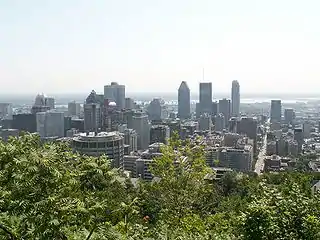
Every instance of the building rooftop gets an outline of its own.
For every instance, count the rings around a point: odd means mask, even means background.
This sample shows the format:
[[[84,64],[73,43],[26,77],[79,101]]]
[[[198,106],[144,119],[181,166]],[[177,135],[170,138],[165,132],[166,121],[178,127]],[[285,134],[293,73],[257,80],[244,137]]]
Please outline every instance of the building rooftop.
[[[116,132],[103,132],[95,133],[97,132],[80,133],[76,134],[76,135],[73,139],[73,140],[78,141],[90,141],[99,139],[104,140],[118,140],[122,138],[123,138],[121,134],[121,133],[114,131]]]

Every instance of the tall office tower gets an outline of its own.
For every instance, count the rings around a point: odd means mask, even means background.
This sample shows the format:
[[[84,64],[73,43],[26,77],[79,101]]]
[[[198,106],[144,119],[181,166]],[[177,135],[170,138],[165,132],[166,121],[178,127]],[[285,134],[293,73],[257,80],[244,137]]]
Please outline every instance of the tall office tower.
[[[81,108],[80,103],[77,103],[74,101],[70,102],[68,104],[68,115],[71,116],[75,116],[79,117],[80,115]]]
[[[311,137],[312,127],[312,123],[308,121],[304,121],[302,126],[303,130],[303,134],[305,139],[306,139]]]
[[[281,122],[281,116],[282,112],[281,107],[281,100],[271,100],[271,101],[270,118],[271,122]]]
[[[124,130],[122,133],[124,137],[124,143],[125,145],[129,145],[129,152],[136,152],[137,150],[137,146],[138,136],[136,131],[132,129],[127,129],[129,128],[125,129]]]
[[[44,138],[47,137],[63,137],[65,132],[64,123],[64,113],[62,112],[46,111],[48,112],[38,112],[36,115],[37,132],[39,133],[40,137]]]
[[[186,82],[184,81],[182,81],[178,90],[178,118],[182,119],[186,119],[190,118],[190,90]]]
[[[84,106],[84,130],[87,132],[98,132],[101,127],[101,109],[100,104],[96,103],[85,103]]]
[[[201,115],[201,106],[199,102],[197,103],[196,104],[196,116],[198,119]]]
[[[67,136],[67,132],[72,129],[72,117],[70,116],[64,116],[64,136]],[[72,130],[76,131],[75,129]]]
[[[101,129],[102,121],[102,112],[103,100],[100,95],[96,94],[96,93],[93,89],[86,99],[84,106],[84,130],[87,132],[97,132]]]
[[[237,80],[233,80],[232,82],[231,99],[231,116],[235,117],[239,117],[240,113],[240,86],[238,81]]]
[[[302,145],[304,144],[304,138],[303,129],[301,128],[295,128],[294,131],[294,139],[298,144],[298,153],[301,153],[302,149]]]
[[[214,126],[214,130],[218,132],[222,132],[225,128],[225,118],[223,114],[219,114],[215,116],[215,118],[214,122],[215,122]]]
[[[146,114],[142,112],[136,112],[132,120],[133,129],[136,130],[136,131],[138,135],[138,150],[144,150],[148,148],[150,143],[150,126],[147,114]]]
[[[236,117],[232,117],[231,119],[230,117],[229,124],[229,132],[234,133],[238,132],[237,131],[238,118]]]
[[[216,102],[212,102],[212,116],[216,116],[218,113],[218,102],[214,101]]]
[[[35,99],[34,105],[32,106],[31,113],[34,114],[38,113],[39,112],[45,112],[51,109],[50,108],[50,107],[46,105],[45,97],[44,94],[38,94]]]
[[[105,105],[104,104],[104,98],[102,94],[97,94],[93,89],[86,99],[85,103],[87,104],[96,103],[94,104],[99,104],[101,106]]]
[[[170,129],[168,126],[164,125],[153,125],[155,126],[151,126],[150,133],[150,144],[156,143],[160,143],[167,144],[170,137]]]
[[[295,117],[295,113],[293,109],[291,108],[286,108],[284,111],[284,119],[286,124],[292,124]]]
[[[242,134],[244,134],[249,138],[254,140],[254,152],[256,152],[257,148],[257,140],[258,122],[256,118],[246,117],[241,117],[241,118],[237,125],[237,133]]]
[[[201,82],[199,86],[199,99],[200,115],[202,115],[204,113],[210,113],[211,115],[212,109],[212,83],[210,82]]]
[[[46,137],[46,116],[45,112],[39,112],[37,113],[36,114],[36,127],[37,131],[41,138],[42,137]]]
[[[148,116],[150,121],[160,121],[162,118],[162,104],[160,99],[156,98],[152,100],[147,108],[147,110]]]
[[[201,131],[211,131],[211,129],[212,121],[211,116],[212,115],[204,113],[206,114],[201,115],[198,121],[199,129]]]
[[[241,117],[241,118],[237,125],[237,133],[242,134],[244,134],[251,139],[255,139],[254,140],[257,138],[258,122],[256,118],[246,117]]]
[[[55,107],[55,99],[51,97],[45,97],[45,105],[49,107],[50,109],[54,109]]]
[[[225,126],[228,127],[230,117],[231,109],[230,109],[231,107],[230,100],[229,100],[225,98],[220,100],[219,99],[218,110],[219,113],[224,115],[225,121]]]
[[[135,103],[133,99],[131,98],[125,98],[125,109],[130,110],[135,108]]]
[[[116,102],[118,110],[119,109],[124,109],[125,107],[125,86],[123,85],[119,85],[119,84],[115,82],[111,82],[111,84],[109,85],[105,85],[104,88],[104,98],[109,100],[112,101]]]
[[[80,132],[84,132],[85,131],[84,124],[84,119],[71,119],[71,128],[75,129]]]

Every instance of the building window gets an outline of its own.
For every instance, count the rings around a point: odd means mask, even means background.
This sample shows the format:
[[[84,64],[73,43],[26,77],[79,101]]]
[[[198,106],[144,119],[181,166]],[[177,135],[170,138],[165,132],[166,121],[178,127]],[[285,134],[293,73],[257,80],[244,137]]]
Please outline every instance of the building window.
[[[89,148],[96,148],[96,143],[94,142],[90,142],[89,144]]]
[[[103,142],[99,142],[98,144],[98,148],[105,148],[105,143]]]

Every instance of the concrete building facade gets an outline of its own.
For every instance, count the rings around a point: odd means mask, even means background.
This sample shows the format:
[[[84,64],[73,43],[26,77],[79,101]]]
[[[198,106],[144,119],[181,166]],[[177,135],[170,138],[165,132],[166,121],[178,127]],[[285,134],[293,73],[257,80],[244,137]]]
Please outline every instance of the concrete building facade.
[[[138,135],[138,150],[142,150],[147,149],[150,143],[150,125],[147,114],[146,114],[142,112],[136,112],[134,115],[132,120],[133,128],[137,133]]]
[[[64,123],[65,125],[64,113],[62,112],[49,111],[45,112],[38,112],[36,115],[36,121],[37,131],[42,138],[53,137],[64,137],[65,135],[65,130]]]
[[[123,168],[124,144],[124,139],[119,132],[101,132],[99,133],[91,132],[89,133],[83,133],[78,135],[73,138],[72,145],[73,149],[77,152],[90,156],[99,156],[106,155],[111,161],[113,167],[119,168]]]

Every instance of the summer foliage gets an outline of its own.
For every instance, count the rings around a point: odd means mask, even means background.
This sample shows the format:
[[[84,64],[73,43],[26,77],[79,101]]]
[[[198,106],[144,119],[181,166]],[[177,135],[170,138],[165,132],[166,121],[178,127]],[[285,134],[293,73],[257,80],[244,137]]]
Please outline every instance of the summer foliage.
[[[156,160],[152,167],[153,174],[159,178],[155,182],[141,182],[135,187],[117,169],[112,169],[108,160],[103,157],[97,158],[81,156],[72,152],[67,146],[61,143],[49,144],[42,144],[35,135],[23,135],[19,139],[11,138],[8,143],[0,142],[0,239],[129,239],[320,239],[320,201],[318,195],[311,195],[312,176],[305,173],[294,173],[268,174],[261,177],[229,173],[218,181],[209,180],[206,176],[214,174],[206,165],[201,144],[194,145],[190,142],[183,142],[174,137],[163,150],[163,157]]]

